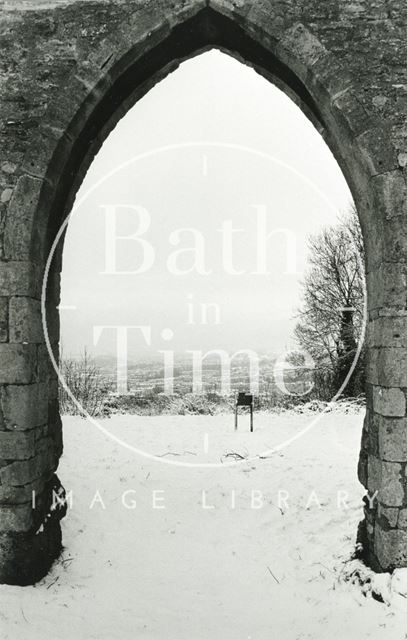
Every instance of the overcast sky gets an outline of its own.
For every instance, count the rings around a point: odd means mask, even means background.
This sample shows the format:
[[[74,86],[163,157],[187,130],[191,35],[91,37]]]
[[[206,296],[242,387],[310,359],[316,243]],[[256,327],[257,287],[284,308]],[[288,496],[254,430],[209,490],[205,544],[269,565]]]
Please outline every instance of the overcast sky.
[[[61,327],[64,352],[77,353],[86,345],[98,353],[116,353],[115,332],[106,329],[93,349],[93,327],[103,325],[151,326],[152,344],[148,348],[137,331],[130,332],[130,355],[149,356],[164,348],[176,350],[224,348],[232,352],[243,347],[276,354],[293,345],[292,334],[300,298],[299,284],[307,262],[307,236],[334,222],[340,212],[346,209],[351,199],[346,182],[332,154],[306,117],[288,97],[253,71],[226,55],[215,50],[183,63],[180,68],[158,84],[119,122],[95,159],[81,187],[65,242],[62,293]],[[202,324],[201,302],[209,304],[207,321],[218,320],[218,324]],[[170,328],[175,335],[171,341],[162,340],[161,331]],[[122,240],[115,236],[133,236],[138,231],[143,232],[139,239]],[[264,246],[259,238],[264,232],[273,233]]]

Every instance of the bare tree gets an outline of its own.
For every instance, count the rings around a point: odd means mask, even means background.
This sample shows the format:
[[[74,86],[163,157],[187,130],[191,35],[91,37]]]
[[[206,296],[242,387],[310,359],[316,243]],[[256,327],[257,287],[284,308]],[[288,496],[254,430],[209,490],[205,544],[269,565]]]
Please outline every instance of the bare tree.
[[[337,225],[326,228],[309,240],[310,258],[310,268],[302,284],[303,294],[303,303],[299,313],[299,321],[295,329],[295,335],[301,347],[312,356],[317,366],[317,373],[325,382],[329,380],[330,391],[337,391],[343,383],[349,371],[356,354],[363,323],[364,297],[364,252],[362,235],[355,207],[353,205]],[[364,387],[364,359],[363,353],[344,391],[344,395],[356,395],[362,392]]]
[[[65,358],[61,351],[60,366],[60,370],[65,381],[66,385],[76,400],[89,415],[94,416],[103,414],[104,404],[107,398],[110,388],[110,384],[103,376],[101,371],[94,362],[85,348],[83,353],[79,359],[73,358]],[[74,415],[82,415],[82,412],[76,404],[64,386],[60,383],[59,394],[60,407],[63,414]]]

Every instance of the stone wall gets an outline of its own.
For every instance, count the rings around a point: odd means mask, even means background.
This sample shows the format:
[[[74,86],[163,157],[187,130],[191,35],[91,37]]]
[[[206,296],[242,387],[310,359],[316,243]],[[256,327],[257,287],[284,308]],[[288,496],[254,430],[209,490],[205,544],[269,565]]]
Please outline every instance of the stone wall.
[[[0,2],[0,348],[0,581],[27,584],[46,573],[61,544],[59,521],[65,509],[52,507],[52,492],[63,493],[55,473],[62,450],[61,423],[58,412],[56,376],[47,354],[41,320],[42,277],[50,246],[71,205],[77,189],[99,147],[119,118],[155,83],[192,54],[217,46],[250,65],[283,89],[311,119],[335,155],[353,193],[365,237],[369,311],[368,340],[368,408],[363,432],[359,477],[370,493],[379,492],[373,509],[366,509],[366,521],[361,530],[370,562],[380,570],[407,565],[407,427],[405,391],[407,387],[407,203],[406,192],[407,142],[407,6],[403,0],[208,0],[19,0]],[[56,256],[48,288],[47,309],[51,345],[57,353],[60,255]],[[32,491],[37,495],[36,510],[32,510]]]

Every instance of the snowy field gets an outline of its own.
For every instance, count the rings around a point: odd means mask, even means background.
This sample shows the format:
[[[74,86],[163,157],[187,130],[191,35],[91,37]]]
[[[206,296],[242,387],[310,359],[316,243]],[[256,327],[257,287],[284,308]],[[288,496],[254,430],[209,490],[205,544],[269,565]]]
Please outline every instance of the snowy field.
[[[233,430],[233,416],[164,416],[156,417],[118,416],[100,423],[124,446],[81,418],[64,419],[65,451],[58,474],[72,496],[72,506],[63,523],[65,550],[49,575],[34,587],[0,587],[0,633],[2,640],[184,640],[356,639],[405,639],[406,633],[405,598],[388,588],[387,605],[363,594],[360,586],[344,579],[356,564],[348,563],[354,549],[363,491],[355,476],[363,414],[327,413],[299,439],[283,445],[310,425],[313,415],[279,414],[255,414],[255,433],[249,434],[247,417],[242,418],[237,435]],[[391,588],[389,576],[379,576],[380,584]]]

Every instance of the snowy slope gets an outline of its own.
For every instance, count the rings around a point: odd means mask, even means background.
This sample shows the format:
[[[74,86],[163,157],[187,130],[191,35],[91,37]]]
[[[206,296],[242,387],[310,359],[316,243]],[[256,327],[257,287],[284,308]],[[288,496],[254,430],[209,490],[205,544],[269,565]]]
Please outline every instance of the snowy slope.
[[[405,611],[394,597],[390,607],[362,594],[360,587],[342,579],[352,566],[348,562],[354,547],[357,524],[360,519],[363,490],[355,476],[363,414],[328,413],[302,437],[274,453],[263,455],[308,427],[312,415],[278,414],[255,415],[255,434],[249,434],[247,418],[242,418],[237,435],[233,431],[233,416],[163,416],[155,418],[119,416],[103,421],[103,427],[129,446],[159,457],[154,459],[134,453],[80,418],[65,418],[65,453],[58,473],[68,491],[72,491],[73,506],[63,524],[65,551],[49,576],[33,588],[0,587],[0,635],[1,639],[106,640],[218,640],[321,639],[405,638]],[[214,466],[183,466],[209,463]],[[397,578],[403,588],[404,575]]]

